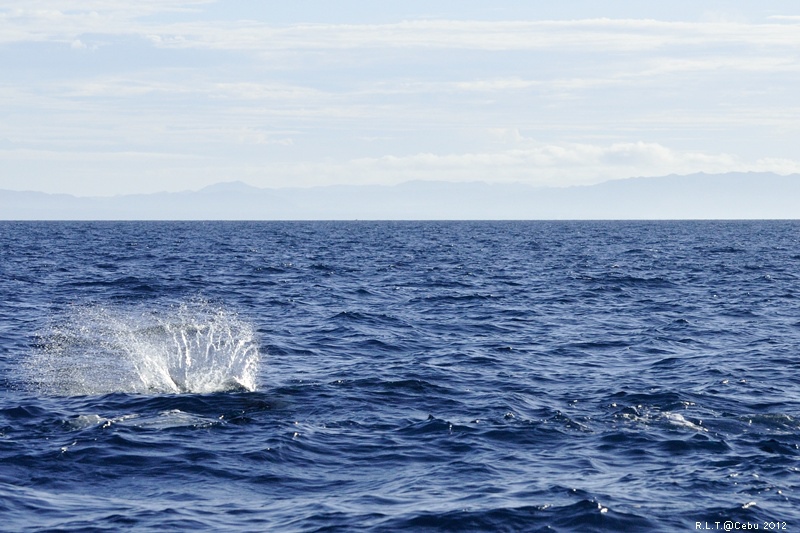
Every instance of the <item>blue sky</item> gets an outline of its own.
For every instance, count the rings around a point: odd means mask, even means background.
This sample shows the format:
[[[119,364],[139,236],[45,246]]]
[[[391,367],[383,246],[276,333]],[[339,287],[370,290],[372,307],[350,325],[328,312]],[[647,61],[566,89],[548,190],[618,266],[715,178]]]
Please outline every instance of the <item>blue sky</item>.
[[[487,1],[218,1],[146,0],[123,2],[109,0],[0,2],[0,188],[94,195],[197,189],[221,181],[240,180],[262,188],[338,184],[393,184],[411,180],[516,182],[550,186],[568,186],[636,176],[738,171],[800,172],[800,6],[795,2]]]

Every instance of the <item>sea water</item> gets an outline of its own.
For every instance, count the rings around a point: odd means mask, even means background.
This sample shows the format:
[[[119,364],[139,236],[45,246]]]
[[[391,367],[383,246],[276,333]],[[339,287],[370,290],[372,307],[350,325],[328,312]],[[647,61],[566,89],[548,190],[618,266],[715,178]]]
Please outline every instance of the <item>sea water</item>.
[[[788,221],[708,222],[1,222],[0,235],[0,529],[11,531],[316,531],[685,531],[731,529],[800,530],[800,223]]]

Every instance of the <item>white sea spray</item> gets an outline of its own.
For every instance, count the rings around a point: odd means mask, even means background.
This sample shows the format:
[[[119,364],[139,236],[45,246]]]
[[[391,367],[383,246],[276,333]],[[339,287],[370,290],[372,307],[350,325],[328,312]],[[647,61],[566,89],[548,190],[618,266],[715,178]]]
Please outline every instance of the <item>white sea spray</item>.
[[[256,390],[260,355],[253,327],[234,313],[200,299],[173,305],[151,307],[121,308],[103,305],[76,306],[54,320],[52,325],[39,335],[39,342],[24,364],[28,382],[42,392],[57,395],[92,395],[116,392],[153,394],[174,393],[206,393],[231,390]]]

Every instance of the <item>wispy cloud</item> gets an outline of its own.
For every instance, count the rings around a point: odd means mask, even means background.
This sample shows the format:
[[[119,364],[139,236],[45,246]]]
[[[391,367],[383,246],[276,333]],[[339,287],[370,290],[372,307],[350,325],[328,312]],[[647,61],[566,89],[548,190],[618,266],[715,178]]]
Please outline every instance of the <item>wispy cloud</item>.
[[[786,174],[800,172],[800,161],[788,159],[762,159],[747,161],[733,154],[675,150],[657,143],[635,142],[603,145],[575,143],[559,144],[538,144],[527,141],[528,145],[499,151],[452,154],[419,153],[403,156],[390,155],[374,158],[362,158],[343,163],[307,164],[298,167],[282,166],[281,172],[294,178],[294,183],[310,185],[303,177],[320,172],[334,176],[342,182],[363,184],[398,183],[406,181],[410,175],[420,179],[455,181],[490,181],[517,182],[540,186],[563,186],[586,185],[620,177],[637,176],[652,176],[700,172],[715,173],[753,171]]]
[[[145,0],[137,2],[106,0],[33,0],[23,3],[0,0],[0,45],[7,53],[0,57],[0,136],[3,168],[0,187],[14,187],[23,179],[61,187],[65,178],[97,188],[103,176],[114,175],[112,188],[175,189],[227,179],[244,179],[258,185],[397,182],[412,179],[519,181],[547,185],[569,185],[630,176],[737,170],[797,171],[796,146],[800,136],[800,110],[795,93],[800,79],[800,18],[789,13],[756,20],[712,14],[690,20],[584,17],[579,10],[573,20],[546,20],[511,16],[505,20],[418,17],[379,23],[305,22],[301,19],[274,23],[264,16],[233,16],[221,2],[194,0]]]
[[[516,21],[444,20],[413,20],[387,24],[298,24],[278,26],[251,20],[229,21],[207,20],[167,23],[159,22],[154,15],[195,11],[209,1],[68,2],[40,0],[27,2],[22,9],[17,2],[0,2],[1,40],[7,42],[52,40],[72,43],[86,33],[137,35],[145,36],[158,46],[215,48],[231,50],[264,50],[311,49],[330,50],[354,48],[423,48],[488,50],[493,51],[567,49],[586,51],[642,51],[675,47],[732,44],[800,48],[799,16],[775,16],[760,24],[724,21],[676,22],[645,19],[597,19]]]
[[[732,170],[739,164],[733,156],[726,154],[708,154],[697,152],[677,152],[657,143],[636,142],[632,143],[615,143],[608,145],[598,145],[578,143],[552,144],[543,144],[528,142],[529,145],[501,151],[491,152],[439,155],[430,153],[422,153],[404,157],[386,156],[381,158],[356,160],[356,165],[392,168],[426,168],[432,172],[448,169],[486,175],[486,171],[500,171],[505,175],[507,170],[513,167],[516,180],[525,175],[525,180],[545,184],[554,176],[552,169],[570,172],[574,176],[569,184],[583,183],[587,180],[596,181],[596,173],[611,175],[623,168],[657,167],[656,173],[671,172],[683,166],[699,163],[709,168]]]

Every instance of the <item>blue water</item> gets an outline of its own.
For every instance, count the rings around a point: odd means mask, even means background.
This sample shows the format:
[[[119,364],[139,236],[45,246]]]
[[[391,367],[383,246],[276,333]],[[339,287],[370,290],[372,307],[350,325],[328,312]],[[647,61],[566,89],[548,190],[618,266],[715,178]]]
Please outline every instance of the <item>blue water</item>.
[[[502,222],[116,223],[3,222],[0,231],[0,527],[9,531],[268,531],[691,531],[721,523],[800,531],[800,222]]]

